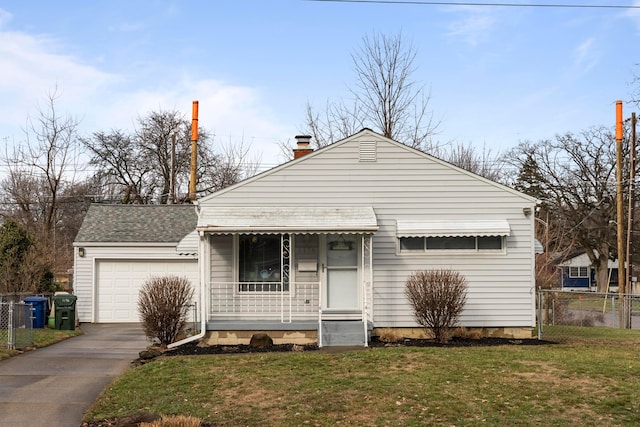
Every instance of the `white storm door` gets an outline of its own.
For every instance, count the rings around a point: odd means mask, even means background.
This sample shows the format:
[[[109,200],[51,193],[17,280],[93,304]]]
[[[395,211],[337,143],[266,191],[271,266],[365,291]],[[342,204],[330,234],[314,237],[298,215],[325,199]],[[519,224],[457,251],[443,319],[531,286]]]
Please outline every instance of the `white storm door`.
[[[325,305],[324,309],[333,310],[359,310],[360,290],[358,283],[358,248],[356,235],[328,235],[326,238],[325,253],[325,293],[324,297]]]

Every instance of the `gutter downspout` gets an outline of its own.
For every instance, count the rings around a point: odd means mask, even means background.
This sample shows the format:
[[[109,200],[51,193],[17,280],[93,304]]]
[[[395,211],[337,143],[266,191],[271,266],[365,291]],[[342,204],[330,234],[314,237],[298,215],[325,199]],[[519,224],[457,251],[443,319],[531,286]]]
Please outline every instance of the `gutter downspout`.
[[[207,305],[205,303],[206,299],[205,295],[206,291],[205,280],[205,262],[208,252],[205,247],[204,232],[200,232],[198,258],[199,270],[200,292],[200,305],[201,309],[200,329],[199,333],[168,345],[167,348],[170,349],[175,348],[181,345],[201,339],[206,333],[206,320],[208,309]],[[200,211],[196,201],[195,206],[196,212],[199,218]]]

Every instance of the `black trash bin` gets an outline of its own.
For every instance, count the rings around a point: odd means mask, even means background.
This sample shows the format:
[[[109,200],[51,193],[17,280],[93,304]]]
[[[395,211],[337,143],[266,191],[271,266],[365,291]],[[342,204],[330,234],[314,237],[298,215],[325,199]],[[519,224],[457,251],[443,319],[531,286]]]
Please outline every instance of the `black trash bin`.
[[[75,295],[67,294],[59,294],[54,296],[55,324],[55,329],[62,330],[75,330],[75,325],[76,321],[75,318],[76,302],[77,298]]]
[[[24,302],[31,305],[32,328],[44,328],[45,324],[46,314],[48,299],[45,297],[32,296],[24,299]]]

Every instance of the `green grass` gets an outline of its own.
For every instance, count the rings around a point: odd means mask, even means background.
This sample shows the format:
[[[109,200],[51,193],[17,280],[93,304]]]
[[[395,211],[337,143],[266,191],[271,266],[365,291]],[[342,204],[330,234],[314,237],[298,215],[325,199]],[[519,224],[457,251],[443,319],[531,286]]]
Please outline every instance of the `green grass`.
[[[543,325],[543,339],[552,341],[559,340],[567,340],[574,342],[584,341],[603,344],[614,342],[640,345],[640,330],[604,327],[586,327],[562,325]]]
[[[283,426],[311,425],[316,426],[350,425],[385,426],[405,425],[562,426],[576,424],[583,426],[640,425],[640,361],[636,344],[555,344],[555,345],[448,348],[374,348],[340,354],[317,352],[210,356],[166,357],[128,371],[110,385],[85,417],[87,421],[113,420],[122,415],[145,410],[164,415],[192,415],[215,425],[234,426],[260,425]]]
[[[59,330],[44,328],[34,328],[33,331],[34,343],[34,347],[37,348],[45,347],[65,339],[82,334],[82,330],[76,330],[72,331],[66,330]],[[0,360],[3,360],[21,352],[17,350],[9,350],[4,347],[0,347]],[[5,331],[0,331],[0,333],[6,333],[6,329]]]
[[[611,298],[595,297],[580,297],[576,298],[561,298],[568,303],[568,308],[582,310],[601,312],[611,312],[620,310],[621,304],[622,304],[620,299],[616,298],[614,303]],[[640,311],[640,301],[634,298],[630,303],[630,307],[633,312],[636,312]]]

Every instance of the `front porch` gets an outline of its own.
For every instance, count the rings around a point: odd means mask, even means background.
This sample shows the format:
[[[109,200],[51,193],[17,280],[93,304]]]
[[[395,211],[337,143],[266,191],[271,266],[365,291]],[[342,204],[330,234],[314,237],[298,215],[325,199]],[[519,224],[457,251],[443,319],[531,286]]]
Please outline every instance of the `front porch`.
[[[302,344],[317,342],[319,346],[328,345],[367,345],[371,325],[364,321],[365,317],[362,310],[323,310],[321,286],[319,282],[311,282],[271,283],[267,285],[262,282],[251,283],[243,282],[210,282],[207,287],[207,318],[206,328],[210,333],[210,342],[221,344],[240,343],[248,340],[254,332],[267,332],[275,341]]]

